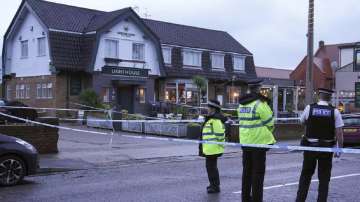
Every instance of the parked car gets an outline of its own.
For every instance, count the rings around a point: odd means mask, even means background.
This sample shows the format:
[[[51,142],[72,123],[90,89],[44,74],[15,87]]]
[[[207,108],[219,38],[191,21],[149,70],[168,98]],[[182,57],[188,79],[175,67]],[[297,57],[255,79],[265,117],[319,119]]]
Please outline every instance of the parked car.
[[[9,107],[29,107],[26,105],[18,101],[8,101],[0,99],[0,112],[14,116],[23,118],[25,119],[34,120],[39,117],[38,116],[37,112],[35,109],[19,108],[6,108]],[[10,122],[11,123],[19,123],[23,122],[21,121],[0,115],[0,123]]]
[[[12,186],[17,184],[22,181],[25,176],[31,175],[35,174],[39,166],[38,161],[38,153],[36,149],[30,144],[20,139],[0,134],[0,186]]]
[[[344,115],[343,117],[344,125],[343,129],[344,137],[344,144],[359,144],[360,142],[360,115]]]

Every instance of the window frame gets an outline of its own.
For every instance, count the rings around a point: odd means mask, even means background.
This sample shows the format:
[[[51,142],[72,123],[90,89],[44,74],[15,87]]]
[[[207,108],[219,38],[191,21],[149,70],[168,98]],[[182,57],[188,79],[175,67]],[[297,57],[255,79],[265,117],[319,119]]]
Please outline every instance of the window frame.
[[[238,55],[233,55],[233,67],[234,71],[239,71],[243,72],[245,71],[246,61],[246,56]],[[240,67],[236,65],[236,60],[237,60],[240,59],[244,62],[242,62],[242,66]]]
[[[145,60],[145,44],[143,43],[133,43],[132,46],[132,60],[136,61],[140,61],[144,62]],[[136,47],[137,47],[141,48],[139,50],[138,48],[139,52],[138,55],[134,52],[137,50]],[[139,56],[139,58],[138,58],[135,56]]]
[[[172,64],[172,48],[170,47],[162,47],[163,58],[164,60],[164,64]],[[169,55],[166,57],[165,58],[165,54],[166,56],[165,51],[168,51]],[[166,60],[167,59],[169,60]]]
[[[108,38],[106,39],[105,40],[105,45],[104,52],[105,58],[108,58],[119,59],[119,40],[115,39]],[[116,45],[115,54],[112,54],[112,49],[111,45],[114,45],[110,43],[112,42],[116,43]]]
[[[202,62],[202,51],[198,50],[189,49],[185,49],[182,51],[183,65],[185,66],[199,68],[201,68]],[[199,56],[198,57],[198,62],[196,65],[195,62],[196,61],[195,58],[196,58],[195,55]],[[191,58],[186,58],[190,56],[191,54]],[[192,61],[189,63],[188,63],[191,59]]]
[[[46,56],[47,51],[46,50],[46,37],[40,37],[38,38],[37,39],[37,51],[38,57],[41,57]],[[40,42],[42,41],[43,43],[41,44]],[[40,51],[43,50],[43,52]]]
[[[225,70],[225,54],[219,53],[211,53],[211,65],[212,69],[223,70]],[[221,60],[220,60],[222,64],[219,66],[218,66],[213,62],[215,62],[215,58],[216,56],[221,57]]]
[[[29,40],[23,40],[21,41],[20,42],[20,57],[21,59],[25,59],[29,57]],[[26,45],[26,46],[23,45],[27,44]],[[26,49],[23,48],[27,47],[26,48]],[[26,56],[25,54],[26,52]]]

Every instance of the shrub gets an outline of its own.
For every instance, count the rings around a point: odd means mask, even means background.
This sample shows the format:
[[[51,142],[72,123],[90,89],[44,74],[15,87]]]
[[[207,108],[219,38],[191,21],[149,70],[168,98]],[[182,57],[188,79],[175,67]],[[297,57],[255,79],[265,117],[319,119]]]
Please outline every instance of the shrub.
[[[95,91],[91,89],[87,89],[83,91],[82,91],[79,97],[80,103],[84,105],[86,105],[92,107],[99,108],[103,108],[103,106],[101,102],[99,97]]]

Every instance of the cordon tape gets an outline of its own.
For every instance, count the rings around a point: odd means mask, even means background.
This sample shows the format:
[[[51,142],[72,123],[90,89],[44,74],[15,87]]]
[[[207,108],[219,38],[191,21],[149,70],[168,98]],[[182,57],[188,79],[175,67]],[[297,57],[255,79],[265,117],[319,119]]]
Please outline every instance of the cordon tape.
[[[343,153],[352,154],[360,154],[360,149],[340,148],[315,147],[310,147],[290,145],[282,145],[278,144],[272,145],[248,144],[244,144],[227,142],[219,142],[198,140],[194,140],[171,138],[146,136],[121,135],[117,133],[118,137],[119,136],[130,138],[141,139],[154,140],[161,141],[176,142],[194,144],[212,144],[228,146],[235,147],[250,147],[254,148],[275,149],[279,149],[293,151],[303,151],[326,152]],[[93,131],[88,130],[76,129],[67,127],[48,124],[30,120],[10,115],[0,112],[0,115],[10,118],[25,122],[49,127],[72,131],[88,133],[93,134],[110,135],[114,135],[113,133],[109,133]],[[149,121],[162,123],[169,122],[168,120],[130,120],[134,122],[136,121],[139,122],[147,122]],[[178,122],[180,121],[174,120],[170,120],[174,122]],[[121,121],[126,121],[125,119]],[[187,120],[188,122],[192,120]]]

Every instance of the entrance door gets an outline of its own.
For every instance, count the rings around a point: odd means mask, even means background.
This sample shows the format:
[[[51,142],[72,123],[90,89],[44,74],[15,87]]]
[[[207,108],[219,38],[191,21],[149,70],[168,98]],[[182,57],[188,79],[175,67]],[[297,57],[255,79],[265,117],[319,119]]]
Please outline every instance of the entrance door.
[[[128,85],[126,86],[124,86],[118,87],[117,92],[117,99],[119,107],[126,110],[130,113],[133,113],[134,111],[134,86]]]

